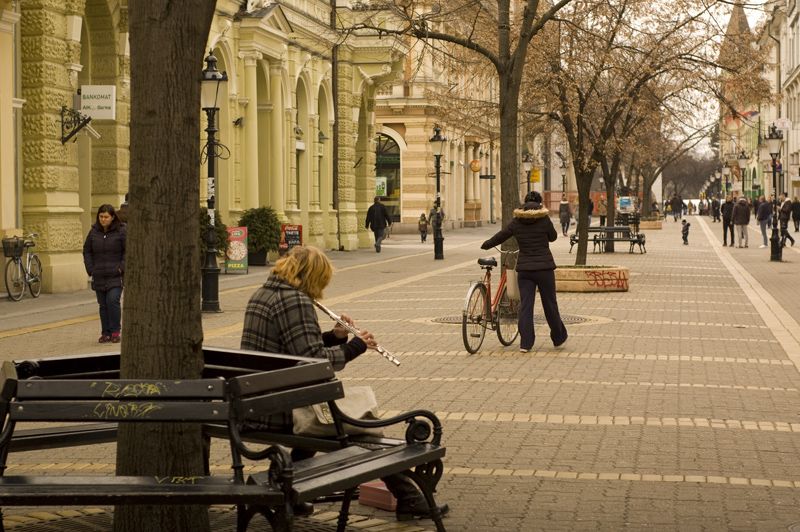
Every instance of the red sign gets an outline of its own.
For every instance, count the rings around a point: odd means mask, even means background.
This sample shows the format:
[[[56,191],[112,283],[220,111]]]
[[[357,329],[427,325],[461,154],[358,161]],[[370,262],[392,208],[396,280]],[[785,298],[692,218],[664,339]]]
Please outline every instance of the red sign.
[[[279,253],[281,256],[287,253],[292,247],[302,245],[302,225],[281,224],[280,240],[279,245]]]

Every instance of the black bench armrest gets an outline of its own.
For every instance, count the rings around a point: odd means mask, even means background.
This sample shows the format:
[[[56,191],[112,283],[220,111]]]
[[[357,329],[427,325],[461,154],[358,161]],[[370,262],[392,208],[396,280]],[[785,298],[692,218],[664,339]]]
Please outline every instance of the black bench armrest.
[[[404,422],[408,425],[406,429],[405,436],[407,443],[419,443],[427,441],[435,445],[441,445],[442,426],[437,416],[430,411],[422,410],[416,410],[404,413],[390,418],[377,420],[368,420],[352,418],[344,414],[332,400],[329,404],[332,414],[342,422],[361,428],[382,428]]]

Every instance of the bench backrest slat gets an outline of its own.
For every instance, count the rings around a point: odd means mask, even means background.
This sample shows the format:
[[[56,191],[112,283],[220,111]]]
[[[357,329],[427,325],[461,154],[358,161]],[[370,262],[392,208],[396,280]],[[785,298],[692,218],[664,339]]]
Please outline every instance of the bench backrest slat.
[[[265,396],[257,396],[241,399],[232,398],[239,421],[260,419],[269,414],[288,411],[294,408],[339,399],[345,396],[341,381],[332,381],[327,383],[316,384],[275,392]]]
[[[155,400],[121,401],[112,400],[106,401],[71,401],[64,400],[58,401],[36,401],[11,402],[8,416],[15,421],[91,421],[96,420],[111,421],[158,422],[165,421],[188,422],[226,422],[228,418],[228,404],[221,402],[193,401],[163,401]]]
[[[333,369],[329,362],[326,360],[319,363],[303,364],[287,368],[250,374],[231,378],[229,382],[231,393],[237,396],[249,396],[313,383],[330,381],[335,378]]]
[[[166,400],[221,399],[225,397],[225,381],[220,379],[205,379],[178,381],[141,379],[92,379],[88,380],[78,379],[58,379],[40,380],[21,380],[17,392],[17,400],[44,399],[96,399],[133,401],[156,400],[162,401]]]

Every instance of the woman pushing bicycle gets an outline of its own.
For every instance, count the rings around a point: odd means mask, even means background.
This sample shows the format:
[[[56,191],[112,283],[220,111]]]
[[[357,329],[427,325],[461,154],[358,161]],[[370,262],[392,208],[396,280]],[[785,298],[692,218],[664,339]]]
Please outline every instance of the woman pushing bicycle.
[[[542,206],[542,195],[534,190],[526,194],[524,206],[513,211],[513,219],[508,225],[482,244],[481,249],[489,249],[504,242],[512,236],[516,238],[519,246],[519,256],[516,267],[521,300],[518,315],[518,326],[520,334],[520,352],[529,352],[533,346],[535,338],[533,322],[533,309],[537,287],[540,292],[545,316],[551,331],[550,335],[555,347],[560,346],[567,340],[568,334],[559,313],[556,295],[556,287],[554,271],[556,266],[548,243],[557,240],[557,233],[549,216],[549,210]]]

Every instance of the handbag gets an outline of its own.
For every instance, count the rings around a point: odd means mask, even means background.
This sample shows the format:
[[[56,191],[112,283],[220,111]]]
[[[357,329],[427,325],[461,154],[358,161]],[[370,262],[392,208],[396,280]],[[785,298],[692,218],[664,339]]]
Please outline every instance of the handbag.
[[[516,270],[512,268],[506,268],[506,292],[510,300],[519,301],[520,299],[520,294],[518,282],[518,276]]]
[[[337,435],[332,413],[327,403],[319,403],[294,409],[292,413],[294,434],[310,436],[321,436],[332,437]],[[373,389],[368,386],[344,386],[345,397],[334,402],[342,413],[352,418],[366,420],[379,420],[377,413],[377,401]],[[344,422],[343,427],[346,434],[353,435],[364,435],[383,436],[383,429],[379,427],[371,428],[357,427]]]

